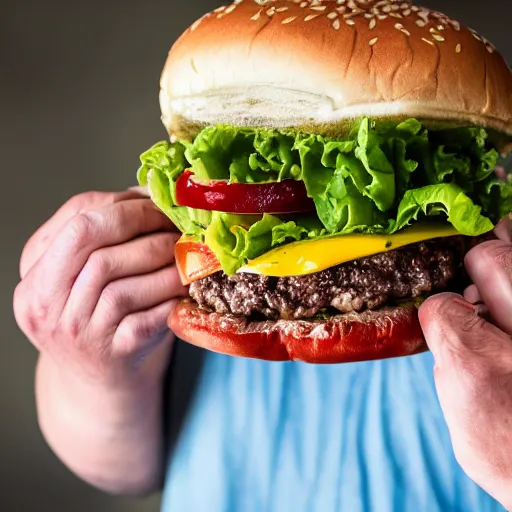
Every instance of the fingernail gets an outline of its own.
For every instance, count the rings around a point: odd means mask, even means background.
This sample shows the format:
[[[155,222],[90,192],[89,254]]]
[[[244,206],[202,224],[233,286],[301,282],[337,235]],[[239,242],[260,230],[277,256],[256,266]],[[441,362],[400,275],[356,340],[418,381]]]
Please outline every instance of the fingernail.
[[[453,300],[454,303],[464,307],[469,310],[473,313],[481,317],[481,318],[488,319],[490,314],[488,308],[484,303],[480,302],[475,304],[471,304],[463,299],[455,298]]]
[[[477,303],[481,302],[481,296],[479,291],[477,287],[473,284],[464,290],[463,296],[465,300],[466,301],[471,304],[477,304]]]
[[[454,298],[453,301],[454,303],[464,307],[471,311],[472,313],[476,313],[477,311],[477,306],[470,303],[462,299],[456,298]]]

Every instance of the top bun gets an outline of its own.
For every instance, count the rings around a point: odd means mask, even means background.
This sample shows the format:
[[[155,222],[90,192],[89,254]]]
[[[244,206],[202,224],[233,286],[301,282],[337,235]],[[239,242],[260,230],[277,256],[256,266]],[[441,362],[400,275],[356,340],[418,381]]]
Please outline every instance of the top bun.
[[[227,124],[239,126],[298,127],[327,132],[337,129],[362,116],[377,118],[400,118],[415,117],[424,121],[471,124],[488,128],[512,136],[512,71],[491,43],[477,33],[445,15],[402,0],[238,0],[229,6],[216,9],[193,24],[172,47],[162,75],[160,98],[164,124],[171,135],[188,136],[204,125]]]

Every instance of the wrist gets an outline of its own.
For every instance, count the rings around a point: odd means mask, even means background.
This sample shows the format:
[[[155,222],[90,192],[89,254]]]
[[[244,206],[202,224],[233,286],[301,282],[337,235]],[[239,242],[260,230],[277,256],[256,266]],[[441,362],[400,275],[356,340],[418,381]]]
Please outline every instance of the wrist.
[[[131,416],[143,415],[146,408],[159,399],[163,385],[164,373],[147,371],[133,373],[115,370],[110,373],[99,376],[75,367],[62,365],[55,361],[49,355],[43,354],[38,359],[36,374],[36,397],[39,409],[54,409],[63,416],[69,416],[70,420],[76,421],[80,416],[87,418],[93,416],[102,417],[107,420],[106,416],[119,416],[129,421]]]
[[[97,361],[56,358],[50,353],[41,352],[38,362],[38,372],[43,372],[51,375],[54,381],[59,381],[64,389],[68,389],[74,393],[82,393],[88,395],[98,393],[104,393],[121,395],[125,394],[134,395],[144,392],[144,390],[160,386],[167,370],[172,350],[174,335],[170,335],[143,358],[123,357],[111,358],[107,356],[102,360]]]
[[[81,375],[68,368],[63,369],[48,357],[43,355],[38,362],[36,377],[36,395],[39,424],[44,438],[57,457],[70,469],[81,478],[95,486],[113,493],[143,493],[158,486],[162,467],[162,416],[163,379],[144,377],[112,387],[109,380],[83,379]]]

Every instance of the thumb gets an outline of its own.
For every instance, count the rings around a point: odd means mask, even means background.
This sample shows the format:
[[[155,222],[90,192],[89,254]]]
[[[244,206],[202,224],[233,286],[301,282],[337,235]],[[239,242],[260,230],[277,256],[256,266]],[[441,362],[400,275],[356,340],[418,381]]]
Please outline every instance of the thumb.
[[[419,313],[420,322],[428,345],[435,359],[437,371],[441,370],[445,365],[462,365],[467,369],[475,364],[496,365],[501,366],[505,363],[512,365],[512,342],[508,336],[494,325],[487,321],[483,313],[483,307],[470,304],[457,294],[445,293],[430,297],[421,307]]]
[[[510,426],[512,420],[512,341],[510,337],[481,316],[477,307],[463,300],[461,296],[453,294],[441,294],[428,299],[420,309],[420,321],[429,347],[435,358],[434,378],[440,403],[450,434],[454,452],[459,463],[471,479],[496,498],[510,502],[510,478],[512,474],[511,439]]]

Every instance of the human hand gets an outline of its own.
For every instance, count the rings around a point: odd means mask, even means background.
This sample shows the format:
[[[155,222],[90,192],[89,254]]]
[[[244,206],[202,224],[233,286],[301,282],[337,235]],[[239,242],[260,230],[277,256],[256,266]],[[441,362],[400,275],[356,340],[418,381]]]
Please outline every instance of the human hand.
[[[152,373],[164,371],[159,348],[170,343],[173,337],[165,324],[175,299],[186,294],[174,265],[174,245],[179,236],[170,222],[154,205],[136,189],[121,193],[85,193],[72,198],[45,224],[29,240],[23,252],[20,267],[21,281],[14,293],[14,310],[18,324],[37,349],[50,359],[59,370],[92,382],[122,387]]]
[[[466,290],[463,297],[452,294],[441,294],[428,299],[420,310],[420,320],[429,346],[435,358],[435,381],[442,408],[448,425],[455,454],[461,466],[472,479],[506,507],[512,511],[512,226],[512,215],[500,222],[495,231],[499,240],[484,243],[472,249],[468,254],[465,262],[468,273],[474,284]]]

